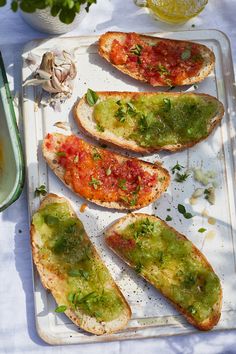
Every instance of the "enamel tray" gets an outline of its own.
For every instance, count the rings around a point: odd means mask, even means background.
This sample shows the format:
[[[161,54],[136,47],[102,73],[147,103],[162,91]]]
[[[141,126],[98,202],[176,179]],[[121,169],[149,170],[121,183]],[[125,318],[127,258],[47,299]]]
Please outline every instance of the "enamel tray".
[[[7,208],[10,205],[20,196],[24,183],[24,164],[23,153],[18,129],[14,109],[4,65],[1,53],[0,54],[0,212]]]
[[[127,328],[117,334],[98,336],[89,334],[79,329],[63,314],[55,314],[54,310],[56,305],[52,297],[42,286],[36,270],[33,268],[36,325],[39,335],[47,342],[53,344],[85,343],[184,334],[198,331],[190,325],[156,290],[141,279],[111,252],[105,245],[103,239],[103,231],[110,223],[124,215],[125,213],[98,207],[90,202],[83,213],[79,209],[85,201],[75,195],[61,183],[47,167],[41,155],[41,142],[47,132],[71,133],[54,126],[55,122],[62,121],[69,122],[73,133],[81,135],[73,121],[71,109],[76,100],[84,94],[88,89],[110,91],[153,91],[151,87],[145,84],[141,84],[119,72],[97,55],[97,37],[76,37],[72,38],[55,38],[31,41],[24,47],[23,62],[30,52],[41,56],[45,51],[56,49],[64,49],[75,52],[78,73],[75,83],[73,96],[62,107],[62,112],[56,112],[50,107],[38,109],[35,104],[37,97],[37,90],[33,87],[25,87],[23,95],[24,127],[28,184],[29,217],[39,207],[40,199],[34,197],[34,190],[44,183],[48,191],[64,196],[70,200],[86,230],[129,303],[133,314]],[[172,218],[169,224],[186,235],[200,249],[210,262],[221,280],[223,291],[223,304],[221,320],[214,330],[236,328],[236,303],[235,299],[236,277],[235,251],[236,247],[235,228],[236,219],[235,214],[235,93],[233,89],[234,78],[230,45],[226,36],[221,32],[213,30],[153,34],[163,37],[196,41],[205,44],[214,51],[216,58],[215,71],[197,87],[180,87],[181,91],[193,91],[206,93],[218,97],[225,106],[225,115],[221,124],[208,139],[194,147],[178,153],[163,153],[140,157],[150,161],[161,160],[166,168],[170,169],[178,162],[188,169],[201,168],[205,171],[215,171],[216,193],[216,204],[211,206],[204,198],[200,198],[196,205],[190,205],[189,200],[193,191],[201,185],[193,179],[192,173],[184,183],[176,183],[173,176],[169,189],[158,201],[138,211],[157,215],[163,219],[169,214]],[[185,220],[176,208],[179,203],[185,205],[186,209],[194,215],[193,219]],[[32,74],[28,67],[23,66],[23,81]],[[199,228],[208,229],[203,233],[198,233]]]

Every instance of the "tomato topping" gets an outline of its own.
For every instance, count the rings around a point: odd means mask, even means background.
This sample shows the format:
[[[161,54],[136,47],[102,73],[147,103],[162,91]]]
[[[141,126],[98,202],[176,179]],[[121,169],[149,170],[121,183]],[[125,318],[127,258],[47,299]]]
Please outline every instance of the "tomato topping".
[[[114,232],[112,235],[107,238],[107,242],[110,247],[114,249],[120,249],[123,251],[128,251],[133,249],[136,247],[136,243],[134,239],[126,239],[120,236],[118,233]]]
[[[47,148],[47,149],[51,150],[53,147],[53,135],[48,133],[46,137],[46,141],[45,145]]]
[[[127,56],[125,50],[121,44],[116,40],[114,40],[112,44],[112,48],[110,53],[110,57],[112,61],[115,65],[121,65],[125,63],[127,58]]]
[[[153,188],[157,183],[157,173],[150,173],[144,170],[139,160],[135,159],[121,159],[115,154],[104,149],[98,148],[74,136],[69,136],[59,145],[55,143],[55,147],[56,158],[58,162],[65,170],[64,178],[66,183],[72,185],[74,190],[82,196],[89,199],[94,199],[106,202],[118,202],[126,206],[133,206],[144,203],[145,205],[150,198]],[[45,146],[47,147],[48,141],[46,137]]]
[[[111,47],[110,58],[111,62],[116,65],[121,64],[125,65],[130,72],[141,74],[145,79],[147,81],[153,85],[176,85],[181,84],[184,79],[197,75],[202,67],[203,59],[198,45],[193,43],[187,43],[183,41],[159,40],[155,45],[151,45],[142,40],[138,34],[132,33],[127,34],[125,42],[122,44],[115,40],[113,42]]]

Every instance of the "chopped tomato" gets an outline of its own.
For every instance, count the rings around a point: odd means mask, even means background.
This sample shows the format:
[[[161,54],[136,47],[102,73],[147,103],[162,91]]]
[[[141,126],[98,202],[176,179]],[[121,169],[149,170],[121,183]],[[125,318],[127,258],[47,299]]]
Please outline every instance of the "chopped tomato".
[[[111,50],[110,55],[112,62],[116,65],[121,65],[125,63],[127,58],[126,52],[125,51],[122,45],[116,40],[114,40],[112,45],[112,49]]]
[[[48,133],[46,137],[46,141],[45,144],[46,148],[50,150],[51,149],[53,148],[53,135]]]
[[[142,165],[138,159],[119,159],[117,155],[104,149],[98,148],[72,135],[65,138],[64,142],[56,146],[56,158],[58,162],[65,170],[64,177],[66,183],[72,185],[75,191],[85,198],[100,200],[106,202],[118,202],[126,206],[134,206],[140,204],[146,204],[150,199],[153,188],[157,183],[157,172],[151,173],[144,170]],[[52,134],[50,141],[54,138]]]
[[[183,41],[160,40],[154,45],[149,45],[147,42],[143,41],[139,35],[134,33],[127,34],[125,42],[122,44],[115,40],[113,41],[110,54],[110,61],[116,65],[119,64],[125,64],[126,68],[131,72],[141,74],[147,81],[153,85],[176,85],[181,83],[185,79],[189,77],[196,76],[199,72],[202,66],[203,59],[200,52],[198,45],[191,43],[187,43]]]

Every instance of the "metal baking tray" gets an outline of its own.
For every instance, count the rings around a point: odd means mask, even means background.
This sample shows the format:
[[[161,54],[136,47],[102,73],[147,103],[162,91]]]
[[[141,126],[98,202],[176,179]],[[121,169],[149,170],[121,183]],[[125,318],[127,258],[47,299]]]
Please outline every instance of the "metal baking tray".
[[[23,98],[24,124],[26,159],[28,174],[28,196],[30,217],[39,206],[40,200],[34,197],[34,190],[44,183],[48,191],[64,196],[71,201],[86,230],[129,303],[133,314],[127,328],[115,334],[98,336],[86,333],[77,327],[63,314],[55,314],[54,310],[56,305],[51,295],[42,286],[36,270],[34,270],[35,316],[38,333],[47,342],[53,344],[85,343],[184,334],[197,331],[152,287],[140,278],[110,251],[106,247],[103,240],[103,231],[113,221],[124,215],[124,213],[100,207],[90,203],[84,213],[80,212],[80,207],[84,200],[75,195],[60,182],[48,168],[42,157],[40,146],[43,138],[49,132],[65,132],[53,125],[58,121],[69,121],[73,133],[83,136],[73,122],[71,111],[74,102],[90,88],[94,90],[117,91],[160,91],[126,76],[115,69],[98,56],[97,49],[98,36],[90,37],[55,38],[31,41],[24,47],[23,60],[28,57],[29,51],[40,56],[46,51],[57,48],[75,52],[77,60],[78,75],[75,84],[73,96],[63,105],[62,112],[56,112],[50,107],[35,109],[36,91],[34,87],[25,87]],[[208,139],[185,151],[170,154],[166,153],[153,154],[142,158],[149,161],[161,160],[166,168],[170,169],[178,162],[187,168],[196,167],[215,171],[217,183],[216,196],[216,204],[211,206],[203,197],[196,205],[190,205],[189,199],[194,189],[200,185],[190,176],[184,184],[175,182],[173,178],[168,190],[160,199],[139,211],[157,215],[164,219],[170,213],[173,219],[170,224],[190,239],[206,256],[221,279],[223,290],[223,302],[222,315],[219,323],[213,330],[236,328],[236,307],[235,296],[236,280],[235,251],[236,247],[235,228],[236,219],[235,214],[235,95],[233,89],[234,77],[229,39],[223,33],[215,30],[206,30],[153,34],[162,37],[195,41],[206,45],[214,51],[216,58],[215,71],[198,86],[175,88],[184,91],[194,90],[216,96],[225,105],[225,115],[221,124]],[[178,203],[183,204],[195,216],[189,220],[182,218],[177,209]],[[31,75],[30,68],[23,66],[23,81]],[[197,232],[200,227],[206,228],[208,232],[202,233]],[[215,225],[209,222],[209,216],[215,219]]]

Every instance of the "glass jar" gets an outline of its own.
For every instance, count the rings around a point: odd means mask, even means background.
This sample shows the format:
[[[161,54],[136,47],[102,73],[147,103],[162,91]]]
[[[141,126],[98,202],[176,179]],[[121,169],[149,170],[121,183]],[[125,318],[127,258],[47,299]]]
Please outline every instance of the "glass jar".
[[[134,0],[135,4],[142,7],[147,7],[154,16],[158,19],[164,22],[175,24],[183,23],[196,16],[204,9],[208,1],[209,0]]]

